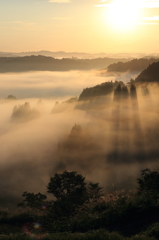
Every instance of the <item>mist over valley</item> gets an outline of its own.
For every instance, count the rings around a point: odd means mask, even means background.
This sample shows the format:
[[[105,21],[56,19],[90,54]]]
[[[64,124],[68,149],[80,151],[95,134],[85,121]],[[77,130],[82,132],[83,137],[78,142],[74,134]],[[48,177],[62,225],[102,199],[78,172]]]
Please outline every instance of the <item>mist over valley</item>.
[[[123,240],[159,240],[159,43],[159,0],[32,0],[28,1],[16,0],[0,0],[0,7],[0,184],[0,240]]]
[[[43,72],[11,73],[0,74],[1,96],[0,105],[1,111],[0,124],[0,165],[1,182],[0,186],[2,190],[1,206],[8,207],[12,207],[17,204],[23,191],[34,192],[41,192],[46,194],[46,185],[50,177],[55,173],[59,173],[65,170],[70,171],[76,171],[82,173],[88,180],[98,182],[102,185],[107,192],[124,189],[134,189],[136,186],[136,178],[140,175],[140,170],[147,167],[153,169],[158,168],[158,159],[159,155],[158,146],[159,137],[158,120],[159,89],[156,80],[151,82],[141,82],[132,80],[138,76],[137,72],[126,71],[126,73],[106,72],[91,70],[93,71]]]

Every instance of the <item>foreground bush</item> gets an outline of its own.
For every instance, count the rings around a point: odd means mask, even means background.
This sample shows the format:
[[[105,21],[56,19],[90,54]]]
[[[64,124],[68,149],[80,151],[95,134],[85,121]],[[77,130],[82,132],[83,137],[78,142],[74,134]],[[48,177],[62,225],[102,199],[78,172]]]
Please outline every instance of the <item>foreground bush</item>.
[[[152,172],[148,169],[142,171],[141,177],[138,181],[139,187],[136,192],[126,192],[122,191],[109,194],[101,198],[101,189],[97,183],[86,183],[84,178],[75,172],[65,172],[62,174],[56,174],[50,181],[48,185],[48,191],[53,194],[56,199],[49,202],[50,204],[43,205],[45,201],[46,197],[40,193],[36,194],[24,192],[23,197],[26,197],[20,206],[31,207],[29,212],[25,207],[25,212],[21,212],[14,214],[10,214],[4,210],[0,212],[0,239],[16,239],[16,235],[10,235],[18,233],[17,238],[18,240],[29,237],[37,237],[32,235],[41,233],[44,239],[66,239],[75,239],[80,240],[91,239],[104,239],[108,240],[127,239],[131,239],[135,240],[140,239],[144,240],[154,238],[159,239],[159,172]],[[110,232],[118,232],[119,234]],[[21,233],[26,233],[25,235]]]
[[[156,239],[152,237],[148,237],[144,235],[140,235],[129,238],[126,238],[117,233],[114,232],[110,233],[105,230],[100,230],[96,231],[93,231],[85,233],[73,233],[75,234],[67,233],[63,233],[49,234],[42,238],[41,239],[39,234],[39,236],[37,235],[27,236],[23,234],[18,234],[7,236],[0,236],[0,240],[27,240],[34,239],[53,240],[156,240]]]
[[[154,238],[159,239],[159,223],[156,223],[152,225],[145,231],[147,232],[143,233],[146,235],[144,236],[152,237],[156,237]]]

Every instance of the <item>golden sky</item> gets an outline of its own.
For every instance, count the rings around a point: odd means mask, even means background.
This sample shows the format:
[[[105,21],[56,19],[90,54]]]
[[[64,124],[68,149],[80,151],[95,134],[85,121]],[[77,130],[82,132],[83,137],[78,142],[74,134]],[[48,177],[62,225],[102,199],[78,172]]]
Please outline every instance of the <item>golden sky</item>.
[[[154,53],[159,52],[159,0],[0,0],[0,51],[11,52],[34,51],[42,50],[75,52],[88,52],[92,53],[103,52],[109,53],[118,52],[131,52]]]

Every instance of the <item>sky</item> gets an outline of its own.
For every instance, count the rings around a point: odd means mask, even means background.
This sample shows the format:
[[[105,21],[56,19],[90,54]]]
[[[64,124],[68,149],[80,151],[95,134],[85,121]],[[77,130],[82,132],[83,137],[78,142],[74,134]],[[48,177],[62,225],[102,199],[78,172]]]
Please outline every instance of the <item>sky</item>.
[[[150,53],[159,53],[159,47],[158,43],[159,39],[159,0],[0,0],[0,52],[12,52],[35,51],[45,50],[54,51],[79,52],[100,53],[98,52],[113,53],[125,52]]]

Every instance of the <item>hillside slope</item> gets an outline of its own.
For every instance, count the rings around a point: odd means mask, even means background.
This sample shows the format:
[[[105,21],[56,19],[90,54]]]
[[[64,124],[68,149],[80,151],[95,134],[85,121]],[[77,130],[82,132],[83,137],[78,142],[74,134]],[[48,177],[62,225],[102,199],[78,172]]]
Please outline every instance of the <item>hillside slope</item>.
[[[151,65],[141,72],[135,80],[137,82],[159,82],[159,62],[158,62],[151,64]]]
[[[83,70],[98,69],[105,68],[110,64],[119,61],[126,61],[126,59],[120,59],[106,58],[86,59],[66,58],[61,59],[57,59],[40,55],[39,56],[35,56],[15,57],[0,57],[0,71],[1,73],[6,72],[15,72],[36,71],[58,71],[79,70]]]
[[[159,60],[159,59],[153,58],[148,59],[146,58],[142,58],[140,59],[134,59],[130,61],[126,62],[121,62],[110,64],[107,68],[109,73],[110,72],[118,72],[135,71],[142,71],[146,68],[151,64],[155,62],[158,62]]]

